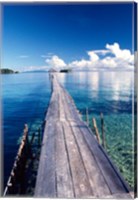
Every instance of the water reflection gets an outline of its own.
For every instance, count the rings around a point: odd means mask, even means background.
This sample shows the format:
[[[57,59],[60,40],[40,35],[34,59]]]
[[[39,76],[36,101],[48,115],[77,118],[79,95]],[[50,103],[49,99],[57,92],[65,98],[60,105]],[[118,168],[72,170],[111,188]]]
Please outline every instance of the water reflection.
[[[66,74],[64,73],[57,73],[58,78],[62,84],[65,84],[66,82]]]
[[[89,111],[89,116],[91,127],[92,125],[92,118],[95,117],[100,135],[101,133],[101,126],[100,115],[101,111],[104,114],[105,130],[107,149],[106,149],[116,165],[125,178],[131,186],[133,186],[134,178],[132,161],[133,149],[132,122],[132,98],[134,90],[133,86],[134,82],[133,76],[133,72],[76,72],[70,73],[64,75],[64,80],[61,81],[70,93],[82,115],[84,120],[86,120],[86,106]]]
[[[96,109],[99,113],[101,109],[106,111],[111,112],[111,110],[115,112],[127,111],[132,112],[132,102],[133,84],[134,80],[133,79],[133,72],[74,72],[72,73],[64,74],[59,74],[59,78],[61,82],[69,91],[76,101],[80,101],[83,105],[83,102],[90,104],[92,104],[93,109]]]

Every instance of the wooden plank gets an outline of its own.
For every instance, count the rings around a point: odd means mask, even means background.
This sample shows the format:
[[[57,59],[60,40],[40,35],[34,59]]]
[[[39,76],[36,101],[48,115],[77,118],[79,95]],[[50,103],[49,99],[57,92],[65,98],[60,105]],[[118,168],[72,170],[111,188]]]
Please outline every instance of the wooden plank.
[[[60,101],[60,108],[62,109],[60,109],[63,113],[64,111],[64,118],[69,121],[71,120],[75,120],[72,114],[70,113],[68,104],[67,103],[67,98],[65,98],[65,93],[62,89],[60,92],[61,93],[60,98],[61,96]]]
[[[106,154],[105,159],[106,157],[106,162],[109,164],[104,164],[106,170],[107,170],[105,173],[108,173],[108,167],[110,169],[109,171],[109,175],[110,173],[114,175],[113,177],[111,176],[107,175],[105,181],[106,179],[108,186],[109,184],[109,188],[111,188],[110,182],[111,184],[113,180],[113,182],[115,182],[114,179],[115,177],[117,180],[117,184],[115,183],[116,186],[115,191],[115,193],[117,188],[117,191],[125,191],[125,189],[128,193],[128,188],[123,186],[127,184],[123,183],[123,181],[119,181],[123,178],[119,177],[118,178],[117,171],[116,173],[115,168],[112,167],[109,162],[109,158],[107,159],[108,156]],[[64,102],[63,101],[64,107],[68,108],[66,107],[70,108],[69,104],[67,107],[66,103],[70,101],[67,101],[67,99],[69,96],[68,94],[67,96],[65,91],[63,92],[65,93],[64,96],[66,96],[66,100],[65,102],[65,98],[63,98]],[[83,128],[85,126],[87,129],[86,125],[80,120],[77,120],[79,126]],[[68,112],[72,112],[71,111],[70,109],[65,109],[66,113]],[[73,110],[72,115],[76,114],[76,110]],[[114,188],[110,191],[112,191],[113,194],[114,192]],[[99,153],[104,155],[103,152],[101,152]],[[107,169],[106,169],[106,165],[108,166]],[[91,134],[89,131],[89,135]],[[95,139],[94,136],[93,139]],[[104,157],[105,156],[101,157],[104,158]],[[109,176],[109,180],[108,177]],[[98,148],[98,145],[97,146]],[[103,163],[102,164],[103,166]]]
[[[80,130],[76,121],[76,124],[75,121],[71,121],[69,120],[69,124],[67,124],[71,127],[72,131],[72,135],[73,133],[75,136],[76,142],[78,146],[79,151],[83,161],[88,177],[90,183],[93,190],[93,194],[95,197],[99,197],[103,194],[108,195],[106,194],[111,194],[109,189],[103,177],[102,175],[101,177],[101,173],[89,149],[84,139],[83,138],[82,134],[80,134]],[[71,118],[71,114],[73,115],[73,113],[71,113],[69,107],[67,104],[68,101],[67,100],[68,96],[66,96],[66,101],[63,97],[64,95],[64,98],[66,94],[62,95],[62,99],[63,101],[62,103],[64,108],[65,106],[65,111],[67,120],[70,119]],[[69,118],[67,117],[70,116]]]
[[[74,104],[73,100],[67,92],[66,93],[64,89],[65,97],[64,98],[66,103],[68,104],[68,109],[70,112],[72,117],[71,118],[72,122],[74,120],[75,121],[79,121],[80,119],[80,114],[79,116],[78,111],[75,104]]]
[[[109,195],[111,195],[111,193],[103,176],[101,173],[101,172],[94,157],[91,153],[91,152],[86,143],[86,142],[80,131],[78,124],[74,122],[70,122],[70,125],[74,133],[78,147],[80,150],[82,157],[84,165],[88,175],[89,181],[93,190],[93,193],[95,197],[99,197]]]
[[[62,96],[65,94],[60,93],[59,102],[59,120],[61,121],[65,121],[66,120],[65,111],[66,108],[64,107],[62,101]]]
[[[56,197],[56,173],[55,148],[55,140],[56,134],[55,136],[56,131],[55,127],[51,122],[47,122],[46,125],[45,131],[44,132],[44,136],[42,144],[41,153],[40,159],[38,172],[37,176],[37,180],[35,190],[35,196],[38,197]]]
[[[98,197],[102,198],[107,197],[117,197],[115,196],[124,197],[130,197],[129,192],[123,181],[106,154],[99,144],[97,142],[87,125],[82,121],[79,115],[73,100],[63,87],[59,83],[55,74],[53,74],[52,83],[52,87],[53,91],[50,103],[46,117],[46,121],[44,134],[43,138],[41,154],[39,166],[35,191],[35,196],[39,197],[43,197],[76,198],[83,198]]]
[[[65,143],[63,133],[62,124],[59,122],[57,122],[56,125],[56,168],[57,186],[57,197],[60,198],[74,198],[74,191],[72,179],[71,174],[68,157],[68,153],[66,147],[65,148]]]
[[[130,191],[126,188],[125,188],[116,172],[111,165],[108,159],[106,158],[109,156],[105,156],[105,155],[102,151],[96,140],[92,134],[90,134],[90,130],[85,126],[81,126],[80,128],[83,135],[86,141],[89,148],[90,148],[91,152],[94,156],[98,166],[99,166],[100,170],[104,177],[112,194],[126,192],[126,193]]]
[[[48,109],[45,120],[49,119],[48,120],[58,119],[59,116],[58,111],[58,107],[59,103],[58,105],[59,94],[56,92],[55,91],[52,95]]]
[[[67,92],[61,88],[61,95],[60,95],[62,98],[62,107],[64,107],[64,110],[66,114],[66,119],[69,121],[76,121],[80,120],[80,118],[78,114],[78,112],[75,106],[71,104],[73,103],[72,102],[70,98],[69,99],[69,94]]]
[[[65,140],[69,155],[69,160],[71,168],[71,170],[73,181],[75,193],[75,197],[78,198],[84,198],[91,197],[93,196],[93,192],[91,188],[90,183],[89,183],[87,174],[82,161],[81,156],[78,150],[76,143],[72,134],[72,132],[68,123],[66,122],[63,123],[64,134]]]

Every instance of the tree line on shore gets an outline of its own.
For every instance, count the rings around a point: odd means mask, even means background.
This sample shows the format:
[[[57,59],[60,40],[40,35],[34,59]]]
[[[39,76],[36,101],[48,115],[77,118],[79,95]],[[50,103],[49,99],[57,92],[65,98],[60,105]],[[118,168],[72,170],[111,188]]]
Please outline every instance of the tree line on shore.
[[[18,71],[14,71],[10,69],[6,68],[2,68],[4,69],[0,69],[0,74],[15,74],[20,73]]]

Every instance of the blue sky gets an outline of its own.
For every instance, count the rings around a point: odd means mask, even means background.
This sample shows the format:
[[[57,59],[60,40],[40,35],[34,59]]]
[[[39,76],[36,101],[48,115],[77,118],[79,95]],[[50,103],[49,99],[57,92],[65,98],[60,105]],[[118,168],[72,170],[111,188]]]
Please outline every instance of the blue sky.
[[[118,55],[122,55],[121,59],[125,57],[125,62],[129,60],[129,63],[122,63],[125,64],[130,64],[132,60],[132,11],[133,3],[127,3],[123,4],[119,3],[101,4],[97,3],[85,4],[66,4],[68,3],[56,4],[11,4],[5,3],[3,6],[2,31],[2,67],[15,69],[20,71],[32,69],[45,69],[46,67],[62,65],[60,67],[74,65],[77,69],[80,65],[87,68],[91,68],[91,62],[84,62],[88,61],[100,62],[102,56],[105,58],[110,57],[110,65],[112,56],[108,56],[113,53],[113,58],[115,63]],[[103,63],[106,63],[109,59],[107,59],[100,63],[100,68]],[[124,62],[124,60],[121,61],[119,56],[119,63]],[[95,50],[99,50],[98,55]],[[102,53],[104,49],[107,53]],[[98,59],[95,58],[97,54]],[[108,65],[106,64],[105,69]],[[95,56],[91,54],[96,54]]]

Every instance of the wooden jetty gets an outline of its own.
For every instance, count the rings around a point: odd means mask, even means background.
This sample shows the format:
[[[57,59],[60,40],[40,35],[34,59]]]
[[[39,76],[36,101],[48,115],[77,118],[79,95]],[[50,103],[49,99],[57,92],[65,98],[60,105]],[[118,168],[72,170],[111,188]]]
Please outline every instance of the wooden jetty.
[[[94,135],[86,123],[82,121],[82,120],[71,97],[63,87],[59,83],[57,78],[57,74],[51,74],[52,88],[52,95],[49,106],[46,116],[45,121],[45,125],[42,143],[41,148],[41,152],[38,171],[36,184],[35,189],[35,197],[68,198],[120,198],[129,199],[131,198],[128,187],[126,183],[116,168],[111,161],[103,148],[97,141]]]

